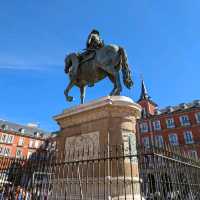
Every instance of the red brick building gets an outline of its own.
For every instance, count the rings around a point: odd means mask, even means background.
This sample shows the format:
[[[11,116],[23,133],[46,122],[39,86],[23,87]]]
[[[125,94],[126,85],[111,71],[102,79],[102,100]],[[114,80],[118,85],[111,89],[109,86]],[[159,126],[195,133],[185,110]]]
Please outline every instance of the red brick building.
[[[142,116],[140,120],[139,119],[137,125],[137,129],[138,143],[148,148],[151,144],[162,146],[165,144],[169,144],[175,146],[181,146],[186,154],[196,159],[200,157],[200,100],[195,100],[189,103],[182,103],[176,106],[169,106],[163,109],[159,109],[156,103],[152,101],[146,89],[144,81],[142,81],[141,93],[140,98],[138,102],[143,108],[142,112]]]
[[[29,158],[30,155],[35,152],[39,149],[46,148],[46,141],[50,135],[50,134],[40,129],[32,124],[25,126],[17,124],[2,120],[0,120],[0,156],[4,156],[22,158]]]

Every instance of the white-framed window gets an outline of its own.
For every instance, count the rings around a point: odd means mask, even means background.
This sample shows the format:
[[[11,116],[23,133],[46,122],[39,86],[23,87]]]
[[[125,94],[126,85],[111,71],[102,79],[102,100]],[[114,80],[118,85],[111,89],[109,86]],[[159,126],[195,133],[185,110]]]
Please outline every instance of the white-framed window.
[[[186,125],[190,125],[189,117],[186,115],[182,115],[184,116],[180,116],[180,119],[181,125],[185,126]]]
[[[157,135],[154,137],[155,145],[155,146],[162,147],[163,145],[164,144],[162,135]]]
[[[142,108],[142,117],[146,117],[147,115],[146,108]]]
[[[30,140],[29,143],[29,148],[33,148],[34,142],[34,140]]]
[[[197,123],[200,123],[200,112],[196,113],[195,114],[195,115]]]
[[[173,118],[170,118],[166,119],[166,122],[167,128],[174,128],[175,126],[174,119]]]
[[[140,129],[141,133],[149,132],[148,131],[148,123],[146,122],[142,122],[144,123],[140,123]]]
[[[17,149],[16,152],[16,158],[22,158],[23,156],[23,154],[22,149]]]
[[[179,144],[177,134],[173,133],[168,135],[170,144],[173,145],[178,145]]]
[[[198,160],[198,155],[196,150],[189,150],[188,153],[190,157],[196,160]]]
[[[34,153],[32,151],[28,151],[27,158],[31,158],[29,157]]]
[[[143,147],[149,148],[150,146],[150,142],[149,137],[143,137],[142,140],[142,144],[145,146]]]
[[[35,148],[39,148],[40,142],[41,141],[36,140],[35,143]]]
[[[12,144],[13,143],[14,137],[13,135],[7,135],[7,142],[5,143]]]
[[[39,146],[43,149],[47,148],[46,147],[46,142],[45,141],[41,141],[41,146]]]
[[[6,147],[0,146],[0,155],[3,156],[10,156],[10,152],[11,152],[9,147]]]
[[[157,120],[153,122],[153,126],[154,130],[161,130],[161,127],[160,122],[161,121]]]
[[[1,136],[1,140],[0,140],[2,143],[6,143],[11,144],[13,143],[14,137],[13,135],[6,134],[2,134]]]
[[[184,134],[185,143],[188,144],[192,144],[193,142],[193,136],[191,131],[185,131]]]
[[[0,146],[0,155],[4,155],[4,150],[3,146]]]
[[[10,156],[10,148],[6,147],[4,149],[4,156]]]
[[[22,137],[20,137],[18,142],[18,146],[23,146],[24,144],[24,138]]]
[[[0,140],[2,143],[6,143],[7,139],[7,134],[2,134],[1,136],[1,140]]]

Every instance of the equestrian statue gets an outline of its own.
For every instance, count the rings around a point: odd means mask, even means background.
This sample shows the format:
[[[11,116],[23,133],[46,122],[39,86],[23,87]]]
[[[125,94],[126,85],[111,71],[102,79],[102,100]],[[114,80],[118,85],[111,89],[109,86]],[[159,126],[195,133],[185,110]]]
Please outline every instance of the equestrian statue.
[[[65,61],[65,73],[69,75],[70,82],[64,92],[67,101],[72,101],[73,97],[68,95],[71,89],[74,85],[80,88],[81,98],[81,103],[84,103],[85,94],[85,90],[86,86],[92,87],[96,83],[105,78],[108,77],[114,86],[113,90],[111,91],[110,95],[120,95],[122,88],[120,81],[120,70],[122,70],[123,80],[125,86],[129,89],[133,86],[133,82],[131,78],[131,72],[127,62],[127,56],[124,49],[119,46],[111,44],[106,46],[100,36],[99,31],[95,30],[92,30],[88,37],[86,45],[86,49],[81,53],[72,53],[66,56]]]

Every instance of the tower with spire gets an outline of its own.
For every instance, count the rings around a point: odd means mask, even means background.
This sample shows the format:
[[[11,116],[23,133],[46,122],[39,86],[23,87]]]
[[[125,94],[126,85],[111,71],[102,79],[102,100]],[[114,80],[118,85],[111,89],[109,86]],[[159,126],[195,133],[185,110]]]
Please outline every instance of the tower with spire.
[[[144,79],[142,79],[141,86],[141,92],[139,100],[137,102],[142,108],[142,117],[144,117],[144,118],[155,114],[155,111],[157,107],[157,104],[153,101],[152,101],[150,96],[149,95],[145,84]]]

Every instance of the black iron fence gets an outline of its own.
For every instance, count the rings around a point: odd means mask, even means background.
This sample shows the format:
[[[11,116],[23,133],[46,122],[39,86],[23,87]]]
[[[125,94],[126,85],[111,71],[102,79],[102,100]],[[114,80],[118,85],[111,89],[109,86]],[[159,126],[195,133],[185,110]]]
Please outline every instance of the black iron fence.
[[[166,199],[195,200],[200,199],[200,162],[197,160],[192,158],[185,152],[185,148],[176,147],[167,145],[159,148],[154,146],[144,149],[140,154],[139,164],[141,185],[141,192],[142,196],[146,199]]]
[[[195,200],[200,199],[200,166],[199,162],[189,158],[180,149],[174,148],[168,146],[147,148],[139,147],[137,152],[133,151],[130,146],[117,145],[113,146],[104,146],[100,148],[89,145],[81,148],[77,147],[66,152],[61,153],[56,151],[50,152],[38,152],[34,154],[28,159],[20,159],[5,157],[0,157],[0,199],[24,199],[28,200],[37,199],[73,200],[77,199],[95,200],[99,199],[114,200],[131,199],[140,200],[145,199],[166,200],[164,199]]]

